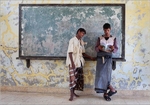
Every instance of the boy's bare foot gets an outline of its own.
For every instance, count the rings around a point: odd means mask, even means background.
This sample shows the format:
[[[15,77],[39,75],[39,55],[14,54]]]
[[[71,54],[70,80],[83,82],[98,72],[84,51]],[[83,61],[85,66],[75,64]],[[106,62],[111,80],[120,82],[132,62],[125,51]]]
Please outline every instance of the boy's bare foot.
[[[71,97],[70,96],[69,101],[72,101],[73,99],[73,97]]]

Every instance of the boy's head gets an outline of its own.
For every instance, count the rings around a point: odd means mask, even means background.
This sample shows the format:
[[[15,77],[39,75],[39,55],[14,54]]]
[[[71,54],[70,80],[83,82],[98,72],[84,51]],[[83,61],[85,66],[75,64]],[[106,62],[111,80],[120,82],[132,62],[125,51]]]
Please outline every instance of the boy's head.
[[[76,34],[78,34],[78,32],[84,32],[84,34],[86,34],[86,30],[84,28],[80,28],[78,29]]]
[[[111,30],[111,27],[109,23],[105,23],[103,26],[103,29],[107,29],[110,28]]]
[[[105,23],[103,26],[103,28],[105,35],[109,37],[110,35],[110,33],[111,27],[109,23]]]
[[[78,38],[82,38],[86,33],[86,30],[84,28],[80,28],[76,31],[78,32],[76,34],[80,37]]]

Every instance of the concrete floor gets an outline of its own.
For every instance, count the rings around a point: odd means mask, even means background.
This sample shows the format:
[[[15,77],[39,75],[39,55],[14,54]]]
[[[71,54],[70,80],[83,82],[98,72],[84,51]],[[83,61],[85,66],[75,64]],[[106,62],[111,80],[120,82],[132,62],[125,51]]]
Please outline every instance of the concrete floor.
[[[118,94],[115,95],[111,97],[113,99],[109,102],[105,101],[102,96],[102,94],[89,95],[81,94],[80,93],[80,97],[74,99],[72,102],[68,101],[69,97],[69,94],[59,94],[41,93],[34,93],[16,92],[1,92],[0,95],[0,105],[150,105],[150,97],[136,96],[137,97],[127,96],[121,96]]]

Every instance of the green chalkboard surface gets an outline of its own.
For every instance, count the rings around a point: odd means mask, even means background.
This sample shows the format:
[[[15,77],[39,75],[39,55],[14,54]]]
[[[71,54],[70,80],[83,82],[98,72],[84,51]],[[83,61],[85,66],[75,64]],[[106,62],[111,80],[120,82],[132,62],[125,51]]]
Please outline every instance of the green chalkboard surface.
[[[85,45],[86,51],[86,53],[92,56],[96,56],[95,45],[98,37],[103,34],[103,29],[102,27],[104,23],[110,23],[111,25],[111,35],[116,36],[119,49],[113,56],[113,58],[118,59],[124,59],[125,37],[125,5],[123,4],[68,4],[20,4],[19,7],[19,57],[26,58],[26,57],[37,58],[65,58],[70,38],[71,38],[76,35],[76,31],[81,27],[86,29],[87,33],[84,37],[83,40],[88,43]]]

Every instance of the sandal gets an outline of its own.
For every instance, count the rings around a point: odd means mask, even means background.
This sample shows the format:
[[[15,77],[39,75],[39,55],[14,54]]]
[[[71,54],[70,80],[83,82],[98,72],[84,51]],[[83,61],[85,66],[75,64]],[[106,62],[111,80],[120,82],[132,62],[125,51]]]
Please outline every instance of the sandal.
[[[110,90],[107,94],[109,95],[107,96],[111,96],[117,93],[116,89],[115,92],[114,92]]]
[[[108,95],[104,95],[104,99],[107,101],[111,101],[111,99]]]

